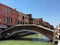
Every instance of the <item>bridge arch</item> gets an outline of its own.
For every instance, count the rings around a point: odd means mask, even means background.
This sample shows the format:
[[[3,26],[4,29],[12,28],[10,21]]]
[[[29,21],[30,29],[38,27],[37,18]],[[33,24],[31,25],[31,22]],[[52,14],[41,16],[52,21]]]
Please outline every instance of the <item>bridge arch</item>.
[[[2,37],[4,37],[4,38],[8,36],[8,35],[13,33],[13,32],[25,29],[27,30],[31,30],[44,34],[42,35],[46,35],[48,38],[53,39],[53,31],[50,31],[53,29],[49,30],[51,29],[47,30],[48,29],[41,26],[31,25],[17,25],[15,26],[10,28],[2,32],[1,33]]]
[[[4,38],[6,38],[13,37],[18,35],[22,37],[23,36],[34,34],[36,34],[40,33],[32,30],[30,30],[22,29],[24,30],[20,30],[12,32],[11,34],[7,33],[8,36]]]

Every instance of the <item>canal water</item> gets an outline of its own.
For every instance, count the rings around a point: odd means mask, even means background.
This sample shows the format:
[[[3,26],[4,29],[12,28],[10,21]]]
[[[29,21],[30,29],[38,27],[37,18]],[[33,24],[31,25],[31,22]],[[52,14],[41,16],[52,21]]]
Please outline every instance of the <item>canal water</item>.
[[[25,40],[36,41],[48,42],[50,42],[50,39],[44,35],[39,33],[40,34],[35,34],[26,36],[20,37],[18,37],[22,35],[21,34],[17,36],[16,34],[16,38],[14,36],[13,40],[14,38],[19,40],[20,39],[21,40]],[[23,32],[23,34],[24,34],[24,33]]]
[[[50,39],[44,35],[42,34],[38,34],[38,37],[37,35],[38,38],[33,38],[33,41],[41,41],[46,42],[50,42]]]
[[[36,38],[32,40],[35,41],[39,41],[46,42],[50,42],[50,39],[46,38]]]
[[[48,42],[50,42],[50,39],[44,35],[40,34],[35,34],[33,35],[25,36],[19,39],[24,40],[36,41]]]

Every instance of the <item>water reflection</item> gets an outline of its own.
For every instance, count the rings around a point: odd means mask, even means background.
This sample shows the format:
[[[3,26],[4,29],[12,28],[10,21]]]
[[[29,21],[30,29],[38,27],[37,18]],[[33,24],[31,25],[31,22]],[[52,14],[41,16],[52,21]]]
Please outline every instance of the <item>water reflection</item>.
[[[36,38],[32,40],[35,41],[41,41],[45,42],[49,42],[51,41],[47,38]]]
[[[23,40],[34,41],[39,42],[37,41],[44,42],[50,42],[50,39],[48,38],[13,38],[11,39],[19,40]]]
[[[23,38],[15,37],[10,38],[8,39],[17,40],[23,40],[34,41],[39,42],[37,41],[44,42],[50,42],[50,39],[46,37],[42,38],[25,38],[21,37]]]
[[[50,39],[43,34],[40,33],[34,34],[36,32],[28,32],[28,33],[25,31],[20,32],[19,34],[15,35],[12,36],[12,39],[16,39],[20,40],[18,39],[23,40],[36,41],[41,41],[46,42],[50,42]],[[27,36],[26,37],[26,35],[27,35]]]

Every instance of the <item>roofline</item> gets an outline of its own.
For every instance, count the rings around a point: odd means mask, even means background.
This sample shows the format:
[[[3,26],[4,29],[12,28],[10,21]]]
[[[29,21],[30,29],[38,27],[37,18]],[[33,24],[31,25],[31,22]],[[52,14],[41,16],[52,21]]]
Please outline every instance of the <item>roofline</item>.
[[[15,9],[8,6],[4,4],[0,3],[0,5],[5,6],[3,7],[7,7],[11,9],[17,11]]]

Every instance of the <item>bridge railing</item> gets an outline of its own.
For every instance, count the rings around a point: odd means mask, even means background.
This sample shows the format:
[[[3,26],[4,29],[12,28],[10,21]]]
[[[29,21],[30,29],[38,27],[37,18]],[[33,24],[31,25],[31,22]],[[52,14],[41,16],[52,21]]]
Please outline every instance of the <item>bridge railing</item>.
[[[47,30],[54,32],[54,30],[43,26],[42,25],[30,24],[22,24],[24,25],[21,24],[19,25],[15,25],[18,26],[35,26],[46,29]]]

